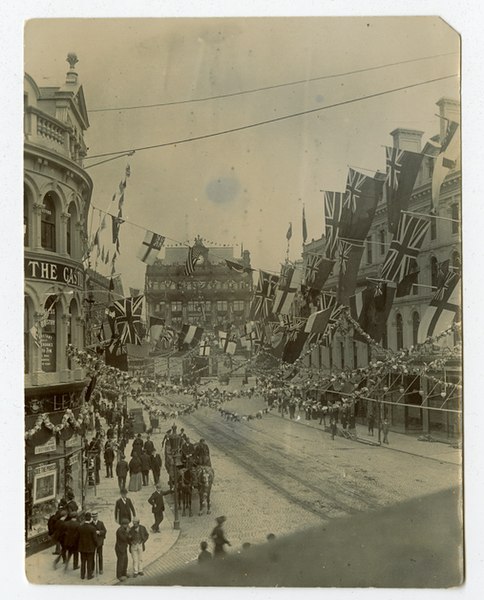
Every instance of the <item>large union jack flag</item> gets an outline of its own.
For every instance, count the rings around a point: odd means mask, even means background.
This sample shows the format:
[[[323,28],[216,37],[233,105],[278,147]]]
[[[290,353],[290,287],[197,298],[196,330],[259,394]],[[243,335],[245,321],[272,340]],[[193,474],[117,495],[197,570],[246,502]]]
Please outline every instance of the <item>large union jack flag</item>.
[[[347,268],[349,259],[350,259],[353,244],[344,240],[339,240],[339,254],[340,272],[345,275]]]
[[[390,188],[396,191],[398,189],[400,174],[403,166],[402,159],[404,155],[404,151],[394,147],[386,147],[386,174],[385,185]]]
[[[277,286],[279,282],[279,276],[260,270],[258,283],[254,295],[251,306],[250,315],[250,320],[259,320],[262,318],[267,318],[271,313]]]
[[[134,344],[141,345],[142,325],[141,321],[143,300],[143,295],[135,297],[129,297],[115,302],[112,306],[112,310],[114,313],[115,327],[121,344],[129,343]]]
[[[394,236],[382,267],[381,277],[385,280],[398,283],[407,275],[411,272],[415,260],[418,255],[427,232],[430,226],[430,222],[426,219],[415,217],[402,212],[399,222],[396,234]]]
[[[326,241],[325,250],[326,258],[333,259],[337,249],[341,220],[343,200],[343,193],[339,192],[334,192],[324,191],[325,232]]]
[[[367,179],[367,176],[360,173],[350,168],[348,174],[344,199],[343,207],[349,209],[352,213],[356,213],[357,201],[361,195],[363,185]]]

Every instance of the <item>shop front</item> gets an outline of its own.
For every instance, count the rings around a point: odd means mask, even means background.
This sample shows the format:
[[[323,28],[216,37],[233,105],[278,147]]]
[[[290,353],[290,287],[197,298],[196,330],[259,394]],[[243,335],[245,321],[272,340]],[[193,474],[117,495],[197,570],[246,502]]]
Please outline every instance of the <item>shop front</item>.
[[[33,435],[27,436],[25,452],[25,487],[26,491],[25,504],[25,534],[27,554],[33,553],[50,543],[47,526],[49,517],[56,511],[59,500],[72,491],[79,506],[83,504],[83,469],[82,452],[83,444],[82,431],[76,431],[69,424],[58,433],[54,434],[43,424]],[[26,431],[30,432],[35,428],[39,415],[46,415],[50,422],[55,425],[61,423],[66,410],[71,408],[76,418],[80,411],[83,385],[71,385],[31,390],[26,390],[25,407],[25,419]]]

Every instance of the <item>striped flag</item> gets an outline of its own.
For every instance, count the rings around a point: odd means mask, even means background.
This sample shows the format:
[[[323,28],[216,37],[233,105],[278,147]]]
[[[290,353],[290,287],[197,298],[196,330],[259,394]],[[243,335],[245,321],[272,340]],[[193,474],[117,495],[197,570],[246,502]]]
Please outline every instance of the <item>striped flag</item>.
[[[194,246],[190,246],[188,250],[188,254],[185,266],[185,276],[192,276],[195,270],[195,266],[198,260],[202,253],[202,248],[199,244]]]
[[[179,335],[178,343],[179,349],[183,349],[183,345],[193,346],[197,344],[200,340],[203,332],[203,328],[193,325],[183,324],[182,329]]]

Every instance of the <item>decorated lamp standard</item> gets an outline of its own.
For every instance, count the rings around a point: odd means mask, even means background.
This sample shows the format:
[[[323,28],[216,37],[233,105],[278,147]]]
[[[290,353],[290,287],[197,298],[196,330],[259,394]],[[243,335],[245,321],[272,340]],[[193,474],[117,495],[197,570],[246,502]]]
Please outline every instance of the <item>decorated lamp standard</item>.
[[[180,455],[181,437],[176,430],[176,426],[174,425],[168,438],[169,450],[170,455],[174,490],[174,523],[173,527],[176,531],[180,529],[178,510],[178,476],[177,469]]]

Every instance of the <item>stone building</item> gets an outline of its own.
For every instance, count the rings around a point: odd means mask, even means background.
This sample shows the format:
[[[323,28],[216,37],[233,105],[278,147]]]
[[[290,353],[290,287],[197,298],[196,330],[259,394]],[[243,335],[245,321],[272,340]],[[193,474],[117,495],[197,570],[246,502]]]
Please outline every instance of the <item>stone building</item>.
[[[24,81],[24,269],[25,423],[26,433],[33,429],[40,414],[46,416],[52,424],[59,424],[68,408],[79,414],[86,378],[83,370],[74,366],[66,355],[65,348],[69,342],[81,348],[84,344],[84,306],[85,274],[82,261],[86,248],[87,233],[86,225],[93,184],[83,165],[86,148],[83,136],[89,125],[83,90],[76,71],[77,57],[71,53],[67,58],[70,67],[63,87],[41,87],[26,73]],[[26,436],[26,533],[27,551],[31,550],[47,539],[47,517],[55,511],[56,501],[71,489],[80,503],[82,487],[81,440],[70,426],[56,436],[43,424],[33,436]]]

